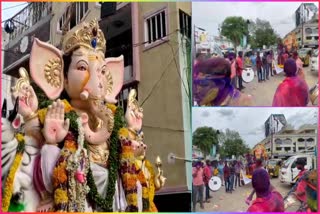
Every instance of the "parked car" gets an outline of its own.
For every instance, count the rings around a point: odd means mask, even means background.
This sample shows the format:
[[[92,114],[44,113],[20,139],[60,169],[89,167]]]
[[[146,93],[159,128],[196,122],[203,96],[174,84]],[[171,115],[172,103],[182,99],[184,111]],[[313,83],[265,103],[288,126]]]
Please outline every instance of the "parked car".
[[[305,168],[305,169],[310,170],[315,168],[315,164],[316,160],[315,156],[310,154],[305,154],[301,155],[296,155],[291,157],[285,161],[281,169],[280,174],[280,182],[282,183],[293,184],[297,181],[298,177],[297,178],[299,171],[296,166],[296,161],[299,159],[304,159],[306,163]]]
[[[319,61],[318,56],[318,51],[320,50],[316,49],[313,53],[311,60],[311,72],[317,74],[318,74],[318,59]]]
[[[271,178],[272,177],[277,177],[279,176],[279,172],[280,170],[282,160],[280,159],[270,159],[267,163],[266,167],[268,172]]]
[[[303,48],[298,50],[298,54],[303,63],[303,66],[309,66],[310,62],[310,57],[312,49],[310,48]]]

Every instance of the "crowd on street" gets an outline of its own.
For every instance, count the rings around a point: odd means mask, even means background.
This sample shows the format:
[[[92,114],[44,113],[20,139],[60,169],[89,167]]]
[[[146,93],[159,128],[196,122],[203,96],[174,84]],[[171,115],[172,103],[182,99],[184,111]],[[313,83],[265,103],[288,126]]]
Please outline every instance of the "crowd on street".
[[[219,200],[215,198],[214,192],[210,190],[209,183],[211,177],[216,176],[220,178],[226,194],[230,194],[234,193],[237,194],[237,189],[244,185],[243,179],[241,174],[241,170],[247,170],[243,163],[240,161],[211,161],[207,160],[206,162],[198,161],[193,162],[193,168],[192,172],[193,180],[193,192],[192,196],[193,206],[193,211],[196,212],[197,204],[199,203],[201,209],[204,209],[204,203],[210,203],[210,200]],[[283,197],[275,187],[271,185],[269,173],[265,168],[265,164],[263,160],[256,160],[251,180],[252,189],[251,194],[242,200],[249,205],[248,212],[284,212],[287,207],[286,203],[287,196]],[[298,169],[300,170],[296,184],[288,194],[293,194],[298,202],[300,203],[299,211],[303,211],[308,210],[307,195],[306,191],[307,187],[307,183],[305,177],[308,171],[305,168],[306,163],[304,159],[298,159],[296,163]]]
[[[307,106],[310,101],[309,96],[309,87],[305,79],[305,73],[302,60],[301,60],[297,51],[287,52],[284,47],[282,51],[279,50],[276,57],[273,50],[259,51],[255,52],[251,51],[244,54],[243,51],[239,51],[237,55],[233,52],[226,53],[223,57],[212,56],[208,58],[208,55],[198,54],[194,62],[193,77],[193,92],[195,105],[202,106],[255,106],[255,99],[249,94],[245,94],[241,91],[245,88],[243,85],[243,72],[250,73],[246,68],[250,68],[253,76],[258,78],[259,83],[268,81],[272,81],[272,77],[279,74],[279,70],[284,72],[285,76],[283,80],[278,86],[273,97],[273,101],[269,106],[282,107],[289,107],[293,106],[300,107]]]

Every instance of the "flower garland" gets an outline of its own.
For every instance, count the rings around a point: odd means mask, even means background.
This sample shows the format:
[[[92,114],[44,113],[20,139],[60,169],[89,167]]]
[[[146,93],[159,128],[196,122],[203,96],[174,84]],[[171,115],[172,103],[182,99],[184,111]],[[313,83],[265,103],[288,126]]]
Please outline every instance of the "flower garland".
[[[69,198],[68,193],[68,176],[69,174],[67,169],[68,161],[69,157],[74,153],[74,148],[77,148],[76,142],[74,141],[74,137],[70,131],[67,135],[65,140],[69,142],[67,143],[68,147],[64,146],[60,153],[60,157],[58,159],[55,167],[53,171],[53,177],[54,199],[54,211],[59,212],[64,212],[68,211]]]
[[[84,132],[82,124],[80,116],[77,120],[78,128],[79,132],[77,144],[79,148],[69,157],[67,165],[68,177],[68,199],[69,197],[68,206],[68,212],[85,212],[85,203],[87,194],[89,191],[86,180],[86,175],[88,171],[89,165],[89,160],[86,149],[83,148],[84,142]]]
[[[138,208],[137,185],[137,181],[139,181],[142,187],[142,211],[149,211],[149,194],[148,185],[142,170],[141,170],[136,162],[136,157],[134,156],[134,152],[132,146],[132,141],[129,140],[129,132],[127,128],[122,128],[119,132],[119,137],[121,144],[121,148],[122,150],[120,156],[122,182],[125,193],[128,206],[127,207],[126,211],[133,212],[139,212]]]
[[[109,172],[108,179],[108,184],[105,198],[101,197],[97,190],[93,175],[89,164],[88,171],[86,177],[87,185],[89,188],[88,198],[91,203],[99,207],[105,212],[113,212],[113,198],[115,191],[115,185],[117,178],[119,167],[119,151],[120,147],[118,143],[118,132],[125,124],[124,119],[123,109],[112,104],[107,104],[107,107],[113,112],[114,116],[114,127],[112,133],[110,137],[110,143],[108,165]],[[64,104],[65,110],[65,118],[69,118],[70,122],[69,134],[73,133],[73,137],[65,138],[64,144],[65,154],[62,151],[61,156],[66,155],[73,153],[77,150],[77,145],[75,141],[74,142],[74,137],[78,136],[78,127],[77,120],[79,116],[77,114],[67,100],[62,100]],[[39,119],[42,125],[44,124],[45,117],[47,110],[47,106],[52,104],[52,101],[44,100],[39,106],[44,108],[38,111]],[[62,195],[60,190],[57,199],[59,202],[65,202],[65,191]],[[66,165],[62,165],[59,169],[60,171],[57,176],[61,178],[64,177],[63,172],[67,173],[60,168],[68,166]],[[63,163],[63,157],[60,157],[61,163],[57,163],[56,167]],[[84,148],[87,149],[87,144],[88,143],[84,142]],[[60,182],[56,182],[57,187]],[[60,197],[63,200],[59,201]]]
[[[148,181],[149,187],[149,198],[150,208],[150,212],[158,212],[158,210],[153,200],[154,200],[155,190],[156,192],[155,183],[154,185],[155,175],[154,170],[152,165],[149,160],[145,160],[144,163],[146,168],[150,174],[150,177]]]
[[[17,150],[16,153],[14,161],[10,169],[7,179],[6,179],[4,191],[2,199],[2,210],[3,212],[7,212],[9,208],[13,192],[13,184],[15,176],[16,173],[22,161],[23,153],[25,149],[25,141],[24,136],[20,133],[19,133],[15,136],[18,142]]]
[[[91,169],[89,168],[87,176],[87,183],[90,189],[88,194],[89,200],[100,208],[105,212],[113,212],[113,198],[115,191],[115,185],[117,178],[119,167],[119,149],[120,149],[118,141],[118,133],[121,128],[125,125],[123,118],[123,112],[122,108],[112,105],[108,105],[108,109],[109,107],[114,113],[114,127],[110,139],[110,143],[108,163],[109,174],[108,177],[108,184],[105,198],[101,197],[97,190]],[[85,149],[87,145],[85,142]]]

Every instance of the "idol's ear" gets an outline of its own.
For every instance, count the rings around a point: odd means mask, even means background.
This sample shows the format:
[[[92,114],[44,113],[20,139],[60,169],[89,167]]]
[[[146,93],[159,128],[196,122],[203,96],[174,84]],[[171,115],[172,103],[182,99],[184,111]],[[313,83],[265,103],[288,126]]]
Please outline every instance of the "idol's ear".
[[[30,56],[30,72],[31,76],[34,81],[45,93],[49,99],[53,100],[58,98],[63,90],[64,86],[64,78],[63,69],[64,65],[63,63],[62,52],[58,49],[52,45],[44,42],[42,42],[38,39],[34,39],[34,40]]]
[[[105,99],[108,103],[115,103],[117,102],[116,97],[122,88],[124,79],[124,62],[122,54],[120,57],[114,58],[106,58],[105,61],[107,69],[107,74],[105,77],[104,82],[104,86],[108,89],[108,93],[106,94]]]

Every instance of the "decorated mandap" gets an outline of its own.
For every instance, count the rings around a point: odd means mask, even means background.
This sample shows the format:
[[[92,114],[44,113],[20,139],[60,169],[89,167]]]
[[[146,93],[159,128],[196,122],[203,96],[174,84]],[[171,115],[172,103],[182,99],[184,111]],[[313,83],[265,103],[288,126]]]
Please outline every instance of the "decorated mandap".
[[[83,23],[72,29],[64,35],[61,50],[35,38],[30,55],[30,75],[33,81],[39,89],[32,87],[28,72],[23,68],[19,69],[20,77],[12,90],[12,95],[16,100],[14,109],[8,118],[2,118],[2,211],[26,211],[85,212],[102,211],[107,212],[118,211],[139,211],[156,212],[157,208],[153,201],[155,192],[165,185],[165,179],[161,166],[161,161],[158,157],[155,164],[156,169],[145,157],[147,148],[143,138],[142,126],[143,112],[136,99],[136,90],[130,91],[125,114],[121,108],[116,106],[116,98],[123,85],[124,71],[123,57],[113,58],[105,58],[106,41],[97,21],[93,20],[89,23]]]

